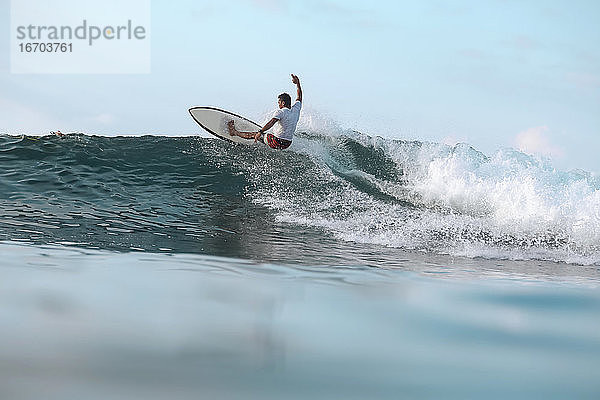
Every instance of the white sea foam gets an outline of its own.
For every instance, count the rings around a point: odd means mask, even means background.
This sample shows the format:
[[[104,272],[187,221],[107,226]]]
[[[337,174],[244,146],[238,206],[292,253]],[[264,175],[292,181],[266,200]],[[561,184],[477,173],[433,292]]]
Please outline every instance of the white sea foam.
[[[304,119],[301,129],[310,134],[297,137],[294,149],[310,158],[314,163],[312,174],[320,180],[320,191],[308,186],[299,193],[282,192],[281,186],[273,185],[256,193],[255,200],[280,210],[279,219],[284,222],[322,228],[343,240],[474,257],[523,259],[541,259],[583,264],[600,264],[600,180],[592,174],[582,171],[565,172],[555,169],[550,161],[536,158],[512,149],[500,149],[489,157],[465,144],[452,147],[443,144],[402,141],[373,137],[342,129],[326,119],[312,116]],[[344,140],[355,140],[372,152],[381,151],[401,172],[399,180],[380,179],[352,164],[352,157],[344,147]],[[374,194],[373,190],[398,201],[387,201]],[[370,188],[358,187],[352,180],[358,179]]]

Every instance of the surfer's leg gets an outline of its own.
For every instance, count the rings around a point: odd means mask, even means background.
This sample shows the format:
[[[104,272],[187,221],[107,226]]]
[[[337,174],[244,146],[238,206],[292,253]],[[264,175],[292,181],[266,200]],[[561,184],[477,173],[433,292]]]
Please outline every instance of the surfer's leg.
[[[228,122],[229,135],[234,136],[238,136],[247,139],[253,139],[256,134],[256,132],[241,132],[236,129],[234,125],[234,121],[232,120]]]
[[[238,132],[238,136],[239,136],[246,139],[253,139],[255,136],[257,132]]]

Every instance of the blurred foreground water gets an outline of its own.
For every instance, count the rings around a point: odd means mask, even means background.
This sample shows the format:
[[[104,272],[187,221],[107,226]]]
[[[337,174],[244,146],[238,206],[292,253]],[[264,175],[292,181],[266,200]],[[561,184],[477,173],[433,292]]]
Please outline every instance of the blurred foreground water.
[[[600,398],[600,296],[597,270],[589,269],[580,278],[572,274],[554,281],[541,274],[519,274],[481,269],[472,274],[460,267],[447,277],[444,265],[426,264],[423,259],[406,257],[404,269],[378,268],[356,265],[282,265],[196,254],[163,254],[98,250],[1,242],[0,247],[0,399],[187,399],[192,398],[239,399],[492,398]],[[528,270],[521,264],[513,270]],[[530,262],[529,271],[537,266]]]

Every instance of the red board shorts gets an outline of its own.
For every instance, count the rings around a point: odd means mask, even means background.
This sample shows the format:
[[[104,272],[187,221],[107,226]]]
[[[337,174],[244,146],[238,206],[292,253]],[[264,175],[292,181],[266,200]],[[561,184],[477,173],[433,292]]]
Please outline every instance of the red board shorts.
[[[282,150],[287,148],[291,145],[292,141],[279,138],[270,133],[268,134],[263,134],[262,138],[261,138],[264,142],[266,144],[270,147],[274,149],[280,149]]]

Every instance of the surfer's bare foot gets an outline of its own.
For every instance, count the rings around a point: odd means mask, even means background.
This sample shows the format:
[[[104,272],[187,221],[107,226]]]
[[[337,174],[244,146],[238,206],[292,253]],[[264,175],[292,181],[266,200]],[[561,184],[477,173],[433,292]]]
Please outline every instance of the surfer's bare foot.
[[[235,128],[233,119],[227,123],[229,131],[229,134],[232,136],[237,136],[237,131]]]

